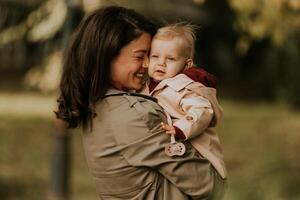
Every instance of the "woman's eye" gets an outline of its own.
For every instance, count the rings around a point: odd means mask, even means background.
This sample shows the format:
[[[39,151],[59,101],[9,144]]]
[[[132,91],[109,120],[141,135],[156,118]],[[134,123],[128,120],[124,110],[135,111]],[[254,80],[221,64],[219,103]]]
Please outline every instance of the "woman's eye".
[[[137,56],[135,57],[139,60],[143,60],[144,59],[144,55],[139,55],[141,56]]]
[[[158,56],[156,55],[151,55],[151,58],[158,58]]]

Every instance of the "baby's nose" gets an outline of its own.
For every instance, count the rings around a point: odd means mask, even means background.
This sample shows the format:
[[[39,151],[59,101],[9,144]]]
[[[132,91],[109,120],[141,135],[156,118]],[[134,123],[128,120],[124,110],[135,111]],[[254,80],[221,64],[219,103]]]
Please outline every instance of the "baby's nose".
[[[166,66],[165,61],[164,59],[160,59],[158,64],[161,66]]]

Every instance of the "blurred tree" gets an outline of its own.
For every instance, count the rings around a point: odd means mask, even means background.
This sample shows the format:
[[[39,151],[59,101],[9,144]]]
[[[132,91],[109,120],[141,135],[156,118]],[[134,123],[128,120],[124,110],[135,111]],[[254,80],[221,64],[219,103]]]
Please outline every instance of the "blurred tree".
[[[3,44],[3,41],[7,40],[7,37],[15,38],[23,32],[22,27],[20,27],[10,36],[6,34],[4,37],[3,31],[9,29],[9,27],[16,26],[24,20],[28,16],[31,11],[35,9],[39,6],[39,2],[35,1],[28,1],[22,2],[14,0],[8,1],[10,0],[1,0],[0,3],[0,58],[1,62],[0,63],[0,71],[7,70],[18,70],[22,69],[25,64],[25,66],[29,65],[28,57],[26,47],[26,42],[22,40],[15,40],[14,42]]]
[[[292,35],[300,30],[300,0],[251,0],[247,1],[233,0],[228,0],[231,7],[233,9],[237,16],[235,19],[234,26],[237,31],[241,34],[236,46],[237,53],[241,54],[241,55],[245,54],[250,46],[252,41],[259,41],[269,37],[273,45],[278,47],[283,46],[285,41]]]
[[[239,35],[235,47],[236,54],[243,57],[240,58],[243,68],[244,76],[248,75],[248,83],[259,86],[256,88],[257,94],[273,99],[280,98],[286,98],[296,108],[300,108],[300,89],[297,82],[300,77],[300,73],[299,69],[300,61],[299,57],[300,51],[299,45],[300,37],[300,0],[252,0],[246,1],[232,0],[228,0],[229,4],[235,13],[234,27]]]
[[[206,0],[151,0],[147,1],[131,0],[49,0],[45,1],[39,0],[0,0],[0,17],[0,70],[21,70],[27,73],[25,80],[26,85],[38,88],[46,92],[52,91],[57,87],[62,61],[62,50],[68,41],[68,37],[81,18],[83,13],[90,12],[99,7],[109,5],[118,5],[132,8],[158,22],[190,21],[195,24],[200,25],[196,47],[196,64],[217,75],[221,83],[222,89],[228,88],[246,97],[275,99],[279,97],[286,97],[291,102],[298,102],[300,93],[295,85],[300,76],[297,72],[299,48],[298,49],[300,24],[299,20],[300,0],[222,0],[218,1]],[[76,5],[76,14],[70,14],[69,5]],[[227,91],[223,93],[231,93]]]
[[[1,31],[0,36],[0,46],[19,40],[23,39],[24,37],[30,42],[35,42],[44,41],[54,36],[54,35],[62,26],[66,18],[67,8],[64,0],[48,0],[42,3],[39,7],[29,13],[29,15],[22,21],[18,24],[8,27]]]
[[[37,88],[44,92],[47,92],[56,90],[62,66],[62,47],[66,45],[70,33],[82,16],[82,11],[78,7],[79,3],[74,0],[54,0],[40,1],[36,0],[34,5],[28,1],[21,1],[13,0],[14,3],[6,4],[0,4],[0,8],[3,9],[9,7],[3,15],[8,17],[2,18],[5,25],[0,28],[0,57],[1,61],[0,70],[6,69],[6,71],[21,71],[22,73],[27,72],[25,79],[25,85]],[[21,11],[24,6],[29,8],[27,13],[22,15],[22,19],[17,21],[16,23],[8,23],[9,19],[15,17],[9,15],[20,8]],[[17,53],[11,54],[7,49],[11,49]],[[71,13],[69,7],[67,3],[69,3],[73,9]],[[19,67],[15,69],[10,67],[15,65]],[[15,44],[19,44],[17,49]],[[14,59],[19,57],[21,59]]]
[[[233,13],[228,4],[226,0],[216,1],[211,1],[207,0],[201,7],[207,14],[206,23],[200,24],[201,27],[198,33],[197,43],[196,46],[197,50],[196,59],[196,63],[200,66],[217,75],[221,82],[235,82],[235,78],[238,70],[236,67],[235,58],[233,47],[236,37],[231,25],[234,18]]]

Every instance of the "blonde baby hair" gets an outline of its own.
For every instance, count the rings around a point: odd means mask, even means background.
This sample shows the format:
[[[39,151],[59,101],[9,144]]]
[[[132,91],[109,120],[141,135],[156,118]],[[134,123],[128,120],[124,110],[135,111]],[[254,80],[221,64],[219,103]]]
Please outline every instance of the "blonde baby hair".
[[[187,50],[188,51],[184,51],[188,53],[185,55],[189,58],[193,59],[195,51],[195,47],[196,35],[195,33],[198,26],[185,22],[180,22],[178,23],[170,24],[162,27],[158,29],[157,33],[155,34],[154,39],[172,39],[175,37],[182,39],[184,43]]]

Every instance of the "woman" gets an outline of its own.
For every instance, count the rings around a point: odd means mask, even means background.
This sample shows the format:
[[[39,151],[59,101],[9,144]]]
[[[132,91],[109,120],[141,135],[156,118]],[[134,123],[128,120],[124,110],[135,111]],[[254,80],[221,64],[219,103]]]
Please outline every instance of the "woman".
[[[57,117],[64,120],[73,128],[82,125],[84,129],[83,138],[84,148],[89,168],[95,180],[98,193],[102,199],[145,199],[149,200],[170,199],[182,200],[189,199],[210,199],[215,195],[216,182],[209,163],[205,158],[199,157],[194,149],[186,143],[186,151],[184,156],[170,157],[165,154],[164,147],[170,142],[168,137],[160,127],[160,122],[166,122],[166,118],[162,109],[151,97],[134,94],[128,91],[141,89],[146,70],[151,39],[156,30],[155,26],[142,16],[132,10],[120,7],[107,7],[95,11],[82,21],[74,35],[66,57],[65,66],[60,86],[61,92]]]

